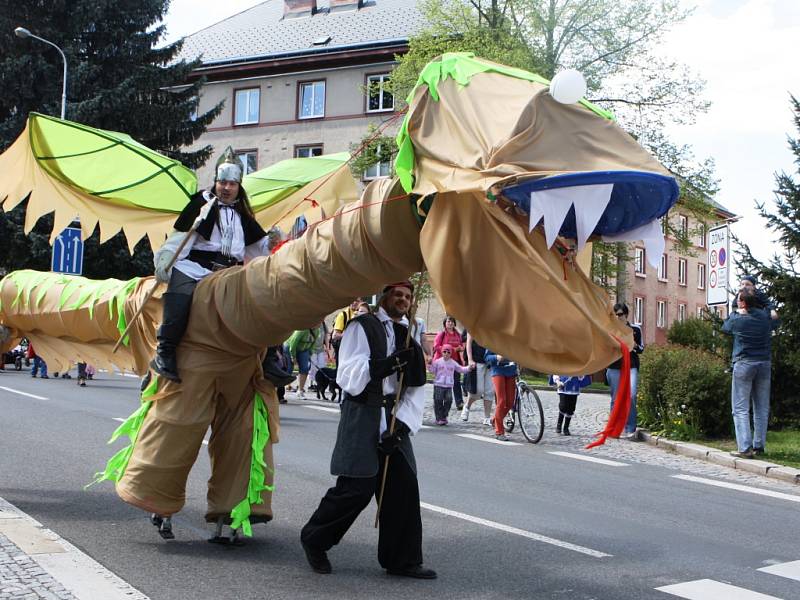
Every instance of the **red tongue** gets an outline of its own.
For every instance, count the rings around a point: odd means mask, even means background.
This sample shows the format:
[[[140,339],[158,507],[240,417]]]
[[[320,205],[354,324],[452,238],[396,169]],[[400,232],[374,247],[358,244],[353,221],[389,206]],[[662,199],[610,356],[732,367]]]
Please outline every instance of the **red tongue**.
[[[598,439],[586,446],[586,450],[604,444],[608,437],[618,438],[622,432],[628,417],[630,407],[631,393],[630,370],[630,351],[623,341],[612,334],[612,336],[618,343],[622,352],[622,366],[619,383],[616,396],[614,400],[614,405],[605,428],[597,434]]]

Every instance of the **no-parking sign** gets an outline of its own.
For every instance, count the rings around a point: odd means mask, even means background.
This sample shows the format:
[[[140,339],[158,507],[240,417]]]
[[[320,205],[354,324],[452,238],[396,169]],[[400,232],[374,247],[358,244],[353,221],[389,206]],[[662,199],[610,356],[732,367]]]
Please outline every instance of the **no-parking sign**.
[[[707,302],[709,306],[728,304],[728,287],[730,254],[729,249],[729,228],[727,224],[709,230],[708,258],[707,269],[708,273],[707,292]]]

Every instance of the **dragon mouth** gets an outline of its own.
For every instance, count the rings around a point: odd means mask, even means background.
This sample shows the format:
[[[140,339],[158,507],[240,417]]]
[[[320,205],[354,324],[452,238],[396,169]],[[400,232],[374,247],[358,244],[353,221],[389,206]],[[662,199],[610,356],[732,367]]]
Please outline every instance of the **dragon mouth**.
[[[552,246],[558,236],[576,240],[579,252],[590,238],[598,238],[605,242],[641,241],[645,244],[647,260],[656,267],[666,245],[660,220],[677,201],[679,189],[675,178],[655,173],[639,171],[592,171],[519,181],[502,189],[502,195],[529,217],[529,231],[542,223],[548,248]]]

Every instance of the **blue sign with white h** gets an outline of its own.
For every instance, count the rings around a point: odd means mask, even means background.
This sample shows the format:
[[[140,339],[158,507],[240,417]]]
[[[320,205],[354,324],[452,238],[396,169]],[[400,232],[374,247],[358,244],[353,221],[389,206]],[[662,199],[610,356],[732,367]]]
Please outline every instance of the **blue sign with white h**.
[[[69,227],[60,232],[53,245],[52,260],[52,271],[68,274],[79,275],[82,273],[83,256],[83,250],[84,246],[81,237],[81,229]]]

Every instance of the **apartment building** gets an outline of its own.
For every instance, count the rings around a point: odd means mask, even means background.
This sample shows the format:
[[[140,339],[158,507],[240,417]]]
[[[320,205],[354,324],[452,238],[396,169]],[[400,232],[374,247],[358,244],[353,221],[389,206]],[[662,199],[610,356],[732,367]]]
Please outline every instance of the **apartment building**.
[[[627,290],[627,301],[629,305],[631,322],[641,325],[645,344],[665,343],[667,330],[675,322],[698,316],[707,308],[706,300],[708,244],[708,229],[736,217],[733,213],[718,203],[712,202],[717,220],[699,224],[679,203],[670,211],[669,218],[674,228],[685,233],[698,231],[693,237],[693,245],[689,254],[676,251],[672,240],[668,238],[664,252],[659,259],[657,269],[650,265],[643,245],[633,244],[630,249],[632,260],[626,272]],[[717,311],[726,316],[727,307],[716,307]]]
[[[207,78],[198,107],[201,113],[224,100],[224,108],[197,144],[212,144],[217,152],[232,145],[249,173],[284,159],[347,151],[366,135],[369,125],[387,125],[385,135],[394,135],[399,125],[393,96],[383,87],[395,63],[395,55],[408,51],[408,36],[418,29],[422,21],[414,0],[268,0],[185,38],[180,58],[203,61],[193,75]],[[365,179],[389,175],[392,167],[388,161],[368,169]],[[212,179],[213,160],[198,172],[201,183]]]

